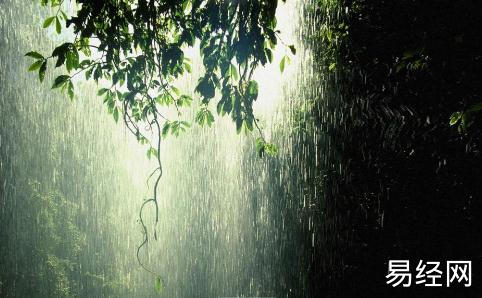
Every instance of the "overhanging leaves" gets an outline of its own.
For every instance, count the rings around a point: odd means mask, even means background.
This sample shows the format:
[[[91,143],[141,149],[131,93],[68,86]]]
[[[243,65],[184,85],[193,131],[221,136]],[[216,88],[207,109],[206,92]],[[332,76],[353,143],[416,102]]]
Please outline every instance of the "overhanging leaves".
[[[177,78],[192,71],[190,62],[185,55],[185,49],[199,41],[203,58],[204,73],[193,91],[201,96],[200,109],[195,116],[195,122],[203,126],[211,126],[214,121],[214,117],[208,107],[211,100],[218,98],[217,110],[221,115],[230,114],[238,132],[244,127],[248,132],[252,130],[256,120],[253,115],[252,102],[258,98],[258,85],[252,78],[253,72],[257,67],[273,60],[272,50],[278,42],[275,16],[278,0],[216,1],[204,0],[166,1],[104,1],[84,0],[72,16],[67,16],[62,8],[65,0],[42,0],[43,5],[52,4],[58,7],[57,14],[46,19],[42,24],[45,28],[55,26],[56,33],[61,33],[63,23],[73,31],[73,38],[68,42],[58,45],[52,53],[44,56],[36,52],[28,52],[27,56],[39,60],[30,65],[30,70],[39,70],[39,80],[44,81],[48,60],[55,59],[55,67],[64,67],[68,73],[56,77],[52,87],[66,92],[70,98],[74,97],[74,77],[82,73],[86,80],[92,80],[107,86],[100,86],[99,95],[104,97],[104,102],[115,121],[121,121],[140,143],[149,145],[148,157],[155,157],[159,170],[161,166],[159,155],[160,142],[156,143],[143,135],[143,131],[150,130],[157,134],[159,140],[169,134],[177,136],[190,125],[182,119],[169,119],[161,112],[161,106],[175,107],[178,117],[182,116],[182,108],[191,104],[194,99],[173,86]],[[149,241],[149,236],[144,225],[144,241],[138,250]],[[157,202],[157,182],[152,197],[149,201]],[[161,280],[156,278],[156,291]],[[288,58],[284,58],[282,70]],[[294,47],[290,47],[291,53],[295,52]],[[138,255],[139,263],[144,267]]]

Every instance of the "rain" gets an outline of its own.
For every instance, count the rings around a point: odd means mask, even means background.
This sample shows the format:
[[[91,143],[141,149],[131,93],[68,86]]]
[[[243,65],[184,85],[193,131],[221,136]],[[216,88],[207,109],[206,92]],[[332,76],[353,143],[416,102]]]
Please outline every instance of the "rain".
[[[384,166],[399,157],[414,158],[423,150],[401,147],[408,125],[425,128],[424,133],[437,129],[438,120],[417,113],[417,121],[408,120],[414,112],[409,104],[394,108],[391,102],[374,107],[370,96],[346,99],[343,86],[346,78],[331,59],[330,49],[319,45],[316,34],[341,23],[348,14],[348,7],[331,4],[338,1],[279,1],[276,14],[281,43],[296,47],[296,55],[280,44],[273,53],[273,63],[257,68],[253,77],[259,83],[259,96],[253,107],[263,137],[277,147],[276,154],[260,154],[256,149],[255,132],[236,133],[236,125],[229,116],[216,115],[213,125],[201,127],[193,122],[200,103],[195,100],[182,116],[192,124],[177,137],[173,135],[162,138],[159,154],[163,169],[157,192],[157,211],[153,204],[141,205],[151,198],[155,180],[156,159],[146,157],[146,147],[139,143],[122,122],[114,121],[98,93],[99,85],[78,77],[74,99],[49,87],[61,70],[49,70],[42,85],[34,72],[26,71],[32,61],[23,55],[33,49],[47,54],[73,34],[67,29],[59,35],[41,25],[52,12],[35,1],[1,0],[0,8],[0,297],[344,297],[338,289],[354,281],[364,280],[362,267],[375,260],[385,271],[373,280],[384,286],[387,260],[406,255],[404,237],[381,241],[386,225],[396,226],[397,214],[391,207],[390,198],[404,195],[393,191],[399,184],[386,182],[401,179],[396,169],[404,165]],[[184,52],[192,63],[192,72],[177,79],[176,84],[181,91],[195,99],[200,97],[194,90],[204,71],[198,43]],[[435,257],[464,255],[446,245]],[[441,156],[434,174],[443,173],[449,158]],[[472,215],[479,209],[463,202],[456,206]],[[351,72],[361,87],[370,85],[370,79]],[[466,256],[471,258],[480,246],[470,244]],[[468,182],[466,198],[480,187]],[[146,126],[145,133],[154,141],[160,137]],[[163,113],[176,116],[177,110],[165,107]],[[280,72],[280,62],[286,55],[290,59]],[[387,171],[363,172],[365,166]],[[424,258],[431,246],[418,255],[408,256]],[[66,4],[69,13],[75,11],[74,4]],[[321,12],[317,2],[326,4]],[[385,160],[379,157],[386,153],[389,157]],[[147,234],[149,241],[141,245]],[[215,102],[209,108],[216,110]]]

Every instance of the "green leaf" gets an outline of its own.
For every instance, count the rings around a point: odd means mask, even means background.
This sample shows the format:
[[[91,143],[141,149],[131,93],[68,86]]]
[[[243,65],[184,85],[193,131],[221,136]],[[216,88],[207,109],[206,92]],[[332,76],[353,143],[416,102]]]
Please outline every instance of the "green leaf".
[[[204,119],[205,119],[204,113],[202,108],[201,110],[197,112],[195,118],[195,122],[199,124],[201,126],[203,126],[205,121]]]
[[[191,65],[189,63],[185,62],[184,61],[183,65],[185,69],[188,73],[191,73],[192,71]]]
[[[217,110],[217,114],[219,115],[223,112],[223,108],[224,102],[223,100],[220,100],[217,105],[216,110]]]
[[[45,60],[41,66],[39,70],[39,78],[40,82],[44,82],[42,81],[44,80],[47,67],[47,60]]]
[[[208,109],[207,111],[207,123],[209,127],[211,126],[214,121],[214,117],[210,111]]]
[[[264,153],[264,146],[265,142],[263,138],[259,137],[258,137],[255,142],[256,151],[258,152],[258,156],[261,158],[263,157]]]
[[[73,100],[74,96],[74,86],[72,82],[73,81],[69,81],[68,86],[68,95],[71,100]]]
[[[37,60],[36,62],[31,65],[28,69],[28,71],[34,71],[40,68],[44,61],[42,60]]]
[[[192,102],[193,99],[190,96],[186,95],[181,95],[177,100],[177,104],[179,107],[186,106],[190,106]]]
[[[61,56],[67,55],[66,54],[69,50],[69,48],[73,45],[70,43],[64,43],[59,46],[58,46],[53,50],[52,55],[52,56],[56,57]]]
[[[230,64],[229,69],[229,75],[233,80],[237,81],[239,78],[239,76],[235,66],[232,64]]]
[[[469,120],[469,115],[466,113],[462,113],[461,119],[461,123],[460,127],[461,126],[463,131],[466,131],[466,128],[470,125]]]
[[[290,45],[289,47],[291,51],[292,54],[295,55],[296,55],[296,49],[294,45]]]
[[[152,158],[150,157],[153,156],[157,158],[158,154],[157,155],[157,150],[152,147],[150,147],[147,151],[147,155],[148,159]]]
[[[201,108],[197,113],[195,118],[195,122],[199,124],[202,128],[206,123],[209,126],[211,126],[214,121],[214,117],[210,111],[205,107]]]
[[[259,150],[260,150],[263,145],[264,145],[264,141],[263,138],[259,137],[258,137],[255,142],[256,149]]]
[[[270,156],[276,156],[278,152],[278,149],[276,145],[269,143],[265,142],[265,141],[263,138],[259,137],[256,140],[256,149],[260,158],[264,156],[264,154],[266,154]]]
[[[264,146],[264,150],[267,155],[272,156],[276,156],[278,153],[278,149],[276,145],[269,143],[265,143]]]
[[[56,17],[55,16],[51,16],[53,17],[50,17],[46,19],[45,20],[43,24],[43,28],[46,28],[50,26]]]
[[[273,58],[273,54],[271,50],[269,48],[265,48],[265,52],[269,62],[272,63]]]
[[[95,69],[93,77],[96,82],[98,82],[99,78],[102,78],[103,74],[102,69],[102,67],[98,65]]]
[[[214,97],[215,95],[215,87],[213,82],[207,77],[203,77],[199,82],[196,88],[196,91],[201,94],[204,98],[209,99]]]
[[[249,116],[244,122],[245,123],[246,133],[253,131],[253,128],[254,118]]]
[[[253,101],[257,99],[258,95],[258,84],[256,81],[252,80],[250,82],[249,80],[247,91],[247,96],[250,101]]]
[[[283,72],[285,67],[285,57],[283,57],[280,63],[280,71]]]
[[[286,60],[286,56],[284,56],[281,60],[279,67],[280,67],[280,71],[283,72],[285,68]]]
[[[160,295],[161,294],[163,289],[164,289],[164,283],[161,277],[159,276],[157,276],[155,280],[155,289],[156,293]]]
[[[452,114],[450,118],[450,125],[452,126],[459,122],[459,121],[461,118],[463,113],[461,112],[456,112]]]
[[[236,129],[238,135],[241,131],[243,123],[243,119],[241,117],[237,117],[235,123],[236,121]]]
[[[74,47],[74,49],[66,53],[66,65],[67,69],[69,72],[73,69],[76,69],[79,65],[79,56],[78,52]]]
[[[184,2],[183,0],[182,8],[184,12],[188,12],[191,8],[191,1],[189,1],[185,0]]]
[[[58,17],[56,17],[56,30],[57,34],[60,34],[61,32],[61,25],[60,21]]]
[[[326,32],[326,37],[329,43],[330,42],[331,44],[332,38],[332,34],[333,34],[331,30],[329,28]]]
[[[28,52],[28,53],[24,55],[26,56],[37,59],[44,59],[44,57],[39,53],[34,51],[30,51],[32,52]]]
[[[86,71],[85,76],[86,80],[89,80],[92,75],[93,69],[93,67],[90,68]]]
[[[62,16],[64,19],[65,20],[69,19],[68,18],[65,12],[61,10],[60,11],[60,12]]]
[[[267,35],[269,44],[272,49],[276,46],[277,42],[277,39],[275,33],[272,29],[269,29],[266,31]]]
[[[107,88],[100,88],[97,94],[99,96],[105,95],[104,94],[108,91],[110,90]]]
[[[336,67],[336,63],[331,63],[329,66],[328,70],[331,71],[335,69]]]
[[[72,45],[71,43],[65,43],[55,48],[52,53],[52,57],[57,57],[56,67],[59,67],[64,64],[68,52]]]
[[[167,122],[167,120],[164,124],[163,128],[162,129],[162,137],[166,137],[169,131],[170,126],[170,122]]]
[[[179,89],[173,86],[171,86],[171,90],[178,96],[179,96],[181,92],[180,91]]]
[[[119,111],[118,107],[115,107],[113,111],[113,116],[116,123],[118,122],[119,116]]]
[[[58,88],[65,84],[70,78],[70,76],[66,75],[61,75],[56,78],[52,87],[52,89]]]
[[[163,93],[156,97],[156,101],[161,105],[165,105],[167,106],[171,105],[174,101],[172,97],[169,93]]]
[[[223,110],[222,114],[227,113],[227,114],[231,113],[231,112],[233,108],[233,99],[231,94],[227,94],[225,97],[225,100],[223,102]]]
[[[170,126],[171,126],[171,134],[176,136],[176,138],[179,134],[179,130],[180,126],[179,121],[173,121]]]

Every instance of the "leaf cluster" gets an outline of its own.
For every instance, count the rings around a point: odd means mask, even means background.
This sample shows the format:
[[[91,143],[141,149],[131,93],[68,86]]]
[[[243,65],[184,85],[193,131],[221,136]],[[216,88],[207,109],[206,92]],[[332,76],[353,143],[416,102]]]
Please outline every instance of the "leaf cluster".
[[[30,52],[26,55],[36,60],[28,69],[39,73],[40,82],[44,80],[48,67],[63,68],[67,72],[55,78],[52,88],[66,91],[70,98],[74,98],[74,77],[82,73],[86,80],[92,80],[103,85],[98,92],[115,121],[122,121],[140,143],[148,145],[147,157],[156,159],[158,166],[154,173],[159,172],[155,183],[153,197],[143,203],[139,215],[144,233],[144,240],[137,250],[138,261],[143,268],[152,273],[139,259],[139,251],[149,240],[146,227],[142,219],[142,210],[146,203],[153,203],[156,207],[156,224],[158,220],[157,187],[163,171],[159,155],[161,138],[171,135],[177,136],[191,126],[182,118],[181,108],[190,106],[194,99],[189,94],[183,94],[174,84],[179,77],[191,73],[191,62],[185,55],[186,48],[199,45],[205,73],[200,77],[194,90],[199,97],[199,109],[194,120],[200,125],[212,126],[215,118],[209,108],[210,104],[215,105],[219,115],[230,115],[236,126],[238,134],[244,127],[247,132],[258,126],[253,113],[253,104],[258,98],[259,84],[252,78],[255,68],[273,61],[273,50],[279,41],[275,14],[279,0],[245,0],[241,1],[221,0],[182,0],[178,1],[156,0],[76,0],[78,5],[74,15],[68,16],[62,9],[65,0],[41,0],[41,4],[58,10],[56,14],[47,18],[43,24],[44,28],[54,27],[59,35],[64,28],[71,28],[74,38],[57,46],[50,55],[43,55],[37,52]],[[260,154],[275,154],[277,150],[275,146],[266,142],[262,136],[258,145]],[[160,111],[162,107],[176,108],[178,118],[170,119]],[[159,138],[154,145],[144,134],[146,130],[154,132]],[[162,287],[160,279],[156,279],[155,289],[159,292]],[[289,61],[285,58],[280,65],[281,72]],[[296,52],[295,46],[287,46],[292,53]]]
[[[116,120],[122,117],[126,125],[140,140],[144,140],[138,123],[148,123],[150,127],[159,125],[159,134],[175,127],[174,122],[160,113],[159,106],[174,106],[181,116],[179,108],[190,105],[192,98],[181,93],[173,84],[175,79],[191,71],[190,61],[184,54],[185,47],[191,47],[199,40],[205,73],[198,81],[195,91],[200,95],[201,105],[195,121],[201,125],[214,123],[214,118],[208,109],[209,103],[217,97],[217,114],[231,115],[239,133],[243,126],[249,130],[253,130],[255,118],[251,107],[258,94],[258,83],[251,78],[255,67],[273,61],[272,51],[279,41],[275,14],[278,0],[260,1],[228,1],[200,0],[168,1],[163,0],[109,1],[78,0],[79,8],[75,14],[70,17],[61,9],[65,0],[42,0],[40,4],[57,8],[57,13],[44,21],[43,28],[54,26],[57,33],[61,33],[65,21],[65,27],[72,27],[75,37],[73,41],[64,43],[56,47],[50,56],[46,57],[36,52],[31,52],[26,55],[37,60],[29,67],[30,72],[38,69],[40,80],[44,79],[49,59],[55,59],[55,67],[65,66],[67,73],[56,78],[53,87],[67,92],[72,99],[74,95],[73,77],[82,72],[87,80],[108,81],[111,86],[100,89],[99,94],[105,96],[104,101]],[[286,57],[280,62],[281,72],[290,58]],[[292,54],[296,52],[295,46],[288,46]],[[180,130],[189,126],[182,124]],[[174,130],[172,134],[177,135],[178,130]]]

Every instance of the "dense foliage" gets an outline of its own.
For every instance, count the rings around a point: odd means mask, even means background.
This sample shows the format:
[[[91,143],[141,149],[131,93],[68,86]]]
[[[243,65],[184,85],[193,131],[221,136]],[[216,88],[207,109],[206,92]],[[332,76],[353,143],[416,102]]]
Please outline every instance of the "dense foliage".
[[[25,55],[37,60],[30,66],[29,71],[37,71],[42,82],[49,65],[64,66],[68,72],[55,78],[52,88],[60,88],[68,94],[70,98],[74,97],[74,78],[83,72],[87,80],[92,79],[97,82],[108,82],[107,86],[99,90],[98,95],[104,97],[104,101],[116,121],[121,119],[140,143],[149,145],[147,156],[156,158],[158,162],[153,197],[145,201],[140,210],[140,220],[143,227],[145,238],[139,249],[150,240],[142,216],[143,207],[152,202],[156,207],[156,223],[158,218],[157,188],[163,172],[159,153],[162,138],[170,134],[177,136],[191,124],[182,117],[181,108],[190,105],[193,100],[191,96],[181,93],[175,85],[176,79],[191,71],[190,59],[184,56],[184,50],[188,47],[200,46],[205,73],[199,80],[195,90],[201,97],[200,108],[194,120],[199,124],[211,126],[215,119],[208,105],[215,97],[217,113],[221,115],[231,115],[238,133],[244,128],[251,132],[255,126],[260,134],[256,144],[259,154],[276,154],[277,148],[265,140],[253,112],[253,103],[258,98],[258,83],[251,78],[256,67],[272,61],[274,49],[279,40],[275,14],[278,1],[226,1],[202,0],[166,1],[154,0],[124,1],[97,1],[79,0],[72,16],[66,15],[64,0],[41,0],[42,5],[49,5],[56,11],[55,15],[45,18],[43,28],[53,27],[59,35],[64,27],[73,29],[73,39],[56,47],[49,56],[33,51]],[[163,113],[162,106],[175,106],[178,117],[172,120]],[[146,136],[147,131],[153,131],[157,137],[153,140]],[[280,65],[281,72],[289,58],[283,58]],[[295,47],[286,45],[295,54]]]
[[[85,236],[79,230],[75,223],[75,212],[76,206],[59,193],[45,193],[38,182],[30,182],[22,197],[22,205],[24,210],[32,210],[32,212],[18,212],[14,221],[21,223],[22,229],[17,230],[18,236],[17,242],[19,246],[15,253],[23,255],[25,261],[19,265],[23,275],[16,281],[18,289],[17,296],[29,296],[38,295],[43,296],[68,297],[76,294],[78,287],[73,277],[78,270],[79,265],[74,262],[80,255],[80,250],[85,246]],[[6,289],[14,284],[6,277]],[[46,287],[38,286],[48,279]],[[28,229],[34,229],[33,233],[28,233]],[[29,235],[35,236],[29,239]]]
[[[285,267],[279,282],[299,296],[311,296],[321,292],[334,296],[378,295],[394,296],[392,289],[385,287],[386,263],[388,259],[466,259],[479,260],[480,244],[473,240],[479,237],[481,202],[481,160],[480,102],[482,91],[479,81],[482,68],[480,14],[475,1],[414,1],[318,0],[305,7],[306,17],[314,17],[315,31],[309,26],[300,30],[315,57],[314,76],[299,96],[305,96],[302,107],[295,107],[292,152],[289,162],[291,175],[284,177],[281,162],[269,161],[269,192],[282,199],[274,200],[271,216],[280,222],[299,223],[295,233],[280,233],[286,240],[280,250],[281,257],[307,270],[302,276]],[[74,41],[58,46],[49,57],[32,51],[27,55],[36,59],[30,70],[38,70],[41,81],[52,58],[57,66],[65,66],[69,73],[55,79],[53,88],[61,88],[74,97],[73,77],[82,72],[90,79],[110,85],[99,90],[115,120],[122,119],[139,141],[149,143],[148,156],[158,157],[159,143],[151,145],[139,123],[145,123],[160,136],[177,135],[190,125],[183,119],[168,119],[159,108],[171,105],[179,112],[194,99],[174,87],[176,78],[190,71],[191,63],[184,55],[184,49],[199,42],[205,70],[196,87],[202,102],[194,121],[202,125],[211,125],[214,119],[208,104],[215,102],[218,114],[230,114],[239,129],[251,130],[258,125],[251,106],[257,95],[258,84],[252,80],[253,69],[272,60],[272,50],[279,41],[275,17],[276,1],[147,1],[105,1],[78,1],[81,5],[71,18],[62,12],[62,1],[42,1],[59,9],[55,15],[46,19],[43,25],[61,32],[64,20],[74,33]],[[275,153],[277,148],[260,138],[257,143],[259,153]],[[252,190],[253,206],[257,207],[257,188]],[[164,280],[156,278],[155,287],[160,291]],[[145,242],[149,239],[144,225]],[[279,68],[284,69],[285,58]]]
[[[96,295],[111,295],[115,296],[128,293],[129,287],[123,275],[113,270],[105,270],[104,266],[105,259],[97,259],[90,255],[84,255],[88,244],[92,241],[92,236],[88,235],[79,227],[78,218],[83,215],[79,210],[79,205],[71,198],[67,198],[62,194],[56,191],[49,191],[37,181],[29,181],[23,188],[22,195],[16,198],[21,202],[21,211],[16,212],[4,227],[3,233],[9,233],[11,237],[3,237],[2,252],[2,265],[11,267],[22,274],[14,274],[12,269],[2,272],[1,276],[0,293],[8,297],[18,296],[25,297],[37,296],[42,297],[72,297]],[[91,271],[95,267],[104,269],[101,271]],[[90,260],[92,265],[88,266],[86,260]],[[9,250],[3,250],[7,246]]]
[[[164,136],[170,133],[177,135],[189,126],[188,122],[177,119],[167,119],[161,112],[159,106],[174,105],[181,116],[179,108],[190,104],[192,97],[182,94],[174,85],[175,79],[191,70],[190,60],[184,55],[184,48],[194,46],[199,39],[205,71],[196,88],[202,99],[202,106],[195,119],[197,123],[211,125],[214,119],[208,105],[219,89],[221,95],[217,102],[218,114],[230,114],[235,122],[238,132],[244,127],[251,131],[256,123],[251,104],[258,98],[258,83],[251,78],[256,67],[272,61],[272,52],[278,41],[275,16],[277,1],[146,1],[77,1],[80,7],[70,19],[62,9],[63,0],[44,0],[42,4],[58,8],[56,14],[44,20],[44,28],[54,26],[57,33],[61,32],[65,20],[65,27],[73,27],[74,37],[72,41],[61,44],[47,57],[33,51],[26,55],[38,60],[30,67],[31,71],[38,70],[42,82],[50,59],[55,59],[55,67],[65,66],[69,74],[58,76],[52,87],[65,89],[70,97],[74,96],[73,77],[84,71],[86,79],[100,80],[104,78],[110,82],[108,87],[99,90],[115,120],[121,118],[141,142],[149,142],[139,127],[140,121],[158,127]],[[290,50],[295,53],[294,46],[289,46]],[[285,58],[279,67],[284,68]]]
[[[111,216],[116,203],[106,205],[102,198],[110,195],[122,200],[132,194],[117,181],[111,183],[119,186],[115,189],[99,184],[99,178],[122,179],[119,165],[107,160],[119,161],[121,155],[101,142],[106,139],[113,140],[111,132],[114,126],[101,133],[95,128],[98,119],[90,118],[101,105],[95,103],[81,107],[73,103],[57,100],[47,88],[31,85],[31,75],[25,72],[25,65],[30,59],[18,59],[19,55],[33,46],[46,52],[51,46],[46,38],[39,39],[36,34],[41,31],[37,22],[45,15],[37,3],[22,3],[15,1],[4,1],[0,6],[0,19],[10,14],[12,21],[0,24],[0,109],[1,113],[0,122],[0,226],[0,297],[109,297],[132,296],[135,273],[118,264],[119,256],[131,251],[114,239],[119,236],[115,231],[126,231]],[[92,157],[89,152],[111,152],[103,161],[109,163],[108,169]],[[90,90],[79,86],[79,92],[85,96]],[[100,208],[107,213],[97,217],[94,212]],[[92,140],[89,146],[85,145],[86,135]],[[47,72],[45,79],[53,79],[52,74]],[[129,265],[137,266],[134,259]],[[109,170],[118,174],[113,176]]]

